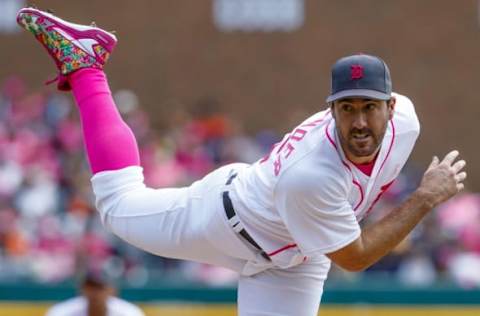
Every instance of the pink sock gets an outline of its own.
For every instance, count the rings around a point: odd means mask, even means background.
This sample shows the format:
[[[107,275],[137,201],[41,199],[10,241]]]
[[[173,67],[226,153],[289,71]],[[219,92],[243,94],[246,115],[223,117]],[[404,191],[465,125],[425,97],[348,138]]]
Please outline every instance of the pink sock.
[[[140,165],[139,153],[135,138],[131,130],[122,119],[117,109],[112,97],[105,74],[101,70],[90,68],[85,68],[72,73],[69,77],[69,81],[72,88],[75,99],[79,109],[83,131],[85,144],[91,169],[94,174],[102,171],[119,169],[130,166],[136,166]]]

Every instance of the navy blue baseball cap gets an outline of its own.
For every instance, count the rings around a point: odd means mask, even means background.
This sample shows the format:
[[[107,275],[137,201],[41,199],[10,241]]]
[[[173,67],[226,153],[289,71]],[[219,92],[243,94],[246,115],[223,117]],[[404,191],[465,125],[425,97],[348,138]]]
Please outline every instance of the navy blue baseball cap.
[[[378,57],[364,54],[355,55],[344,57],[336,61],[332,68],[331,87],[331,93],[325,101],[332,102],[339,99],[345,98],[358,97],[382,100],[388,100],[391,98],[392,88],[390,73],[388,67],[384,61]]]

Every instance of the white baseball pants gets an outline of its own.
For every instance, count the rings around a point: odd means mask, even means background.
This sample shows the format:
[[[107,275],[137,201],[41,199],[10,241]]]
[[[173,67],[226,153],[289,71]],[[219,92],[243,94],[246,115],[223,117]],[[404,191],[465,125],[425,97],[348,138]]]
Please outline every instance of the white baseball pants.
[[[300,265],[283,270],[274,267],[272,263],[261,257],[257,250],[236,233],[228,223],[221,197],[225,184],[232,169],[242,167],[244,164],[232,164],[220,168],[188,187],[178,188],[154,189],[144,186],[142,168],[134,166],[114,171],[106,171],[95,174],[92,179],[93,190],[96,196],[96,203],[103,223],[112,232],[127,242],[148,252],[165,257],[189,260],[226,267],[240,273],[238,297],[238,310],[240,316],[255,315],[277,315],[316,316],[329,265],[324,259],[311,259]]]

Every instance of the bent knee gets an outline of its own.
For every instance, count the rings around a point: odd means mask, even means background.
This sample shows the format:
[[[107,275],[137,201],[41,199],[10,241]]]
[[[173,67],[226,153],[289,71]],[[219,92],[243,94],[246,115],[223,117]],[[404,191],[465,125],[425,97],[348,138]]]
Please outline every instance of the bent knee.
[[[146,189],[144,182],[143,169],[138,166],[132,166],[121,169],[101,172],[94,175],[91,180],[96,202],[95,200],[96,207],[99,212],[104,225],[107,223],[106,218],[108,214],[118,208],[122,209],[122,201],[127,201],[129,196],[133,194],[133,192],[144,190]]]

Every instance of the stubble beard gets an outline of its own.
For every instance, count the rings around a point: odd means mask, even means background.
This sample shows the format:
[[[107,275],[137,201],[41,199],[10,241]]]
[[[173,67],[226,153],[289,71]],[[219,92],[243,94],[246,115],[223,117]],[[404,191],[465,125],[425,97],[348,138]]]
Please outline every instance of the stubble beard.
[[[368,130],[370,138],[368,146],[361,147],[355,144],[355,139],[353,138],[352,131],[349,131],[348,138],[346,139],[341,132],[337,126],[337,133],[342,144],[345,144],[348,151],[350,155],[357,157],[365,157],[372,156],[380,147],[386,131],[386,123],[382,135],[375,135],[372,130]]]

